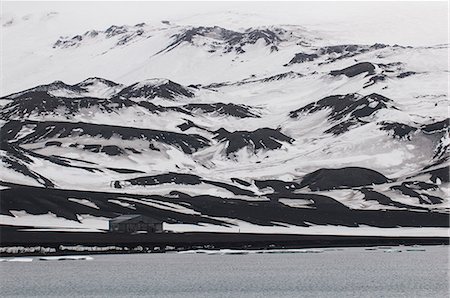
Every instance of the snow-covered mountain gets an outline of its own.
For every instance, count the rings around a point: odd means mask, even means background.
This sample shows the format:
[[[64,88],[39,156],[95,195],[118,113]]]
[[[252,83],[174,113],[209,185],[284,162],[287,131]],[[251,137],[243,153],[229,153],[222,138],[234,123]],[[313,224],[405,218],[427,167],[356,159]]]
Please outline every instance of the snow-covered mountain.
[[[402,235],[426,235],[429,230],[444,236],[448,232],[450,207],[448,192],[449,182],[448,45],[418,47],[384,44],[337,44],[319,32],[295,25],[271,25],[238,29],[219,26],[189,26],[166,21],[161,23],[126,25],[111,25],[41,43],[32,52],[15,55],[7,47],[2,64],[5,79],[1,99],[1,224],[44,227],[103,228],[108,218],[127,213],[146,214],[164,220],[167,229],[178,230],[261,232]],[[13,22],[2,27],[7,35],[16,30]]]

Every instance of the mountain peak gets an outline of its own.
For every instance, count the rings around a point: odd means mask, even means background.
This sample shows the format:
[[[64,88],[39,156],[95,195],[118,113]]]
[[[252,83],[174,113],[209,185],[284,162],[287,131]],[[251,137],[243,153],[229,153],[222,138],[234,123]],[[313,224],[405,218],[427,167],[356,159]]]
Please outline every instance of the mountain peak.
[[[157,97],[167,99],[173,100],[177,97],[187,97],[189,98],[194,96],[194,93],[187,87],[183,86],[168,79],[160,78],[152,78],[154,79],[149,79],[135,83],[121,90],[117,95],[124,98],[138,98],[153,99]]]

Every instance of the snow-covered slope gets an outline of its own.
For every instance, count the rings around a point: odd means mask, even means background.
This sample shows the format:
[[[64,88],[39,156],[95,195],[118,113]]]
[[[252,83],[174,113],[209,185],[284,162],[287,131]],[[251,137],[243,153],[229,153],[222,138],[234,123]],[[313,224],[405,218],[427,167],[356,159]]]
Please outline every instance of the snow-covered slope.
[[[6,74],[1,101],[1,224],[50,226],[42,218],[60,218],[62,228],[70,221],[83,222],[83,218],[104,220],[125,213],[142,213],[165,220],[168,227],[179,230],[225,230],[233,226],[251,227],[251,232],[299,231],[341,233],[350,227],[363,232],[369,225],[383,235],[389,228],[399,235],[414,227],[442,228],[442,233],[447,233],[450,207],[448,193],[449,179],[448,82],[448,45],[417,47],[383,44],[337,44],[319,32],[295,25],[269,25],[239,29],[213,25],[195,26],[165,22],[133,25],[111,25],[40,43],[29,54],[13,55],[12,48],[6,47],[2,67]],[[8,36],[19,29],[11,24],[2,28]]]

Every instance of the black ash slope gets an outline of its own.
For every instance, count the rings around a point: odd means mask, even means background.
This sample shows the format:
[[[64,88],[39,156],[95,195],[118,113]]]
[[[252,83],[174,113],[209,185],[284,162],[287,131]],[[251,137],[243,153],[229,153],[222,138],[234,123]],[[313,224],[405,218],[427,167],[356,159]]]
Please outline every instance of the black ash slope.
[[[48,121],[44,122],[30,121],[32,120],[23,121],[11,120],[5,124],[2,128],[3,137],[7,140],[13,140],[24,126],[30,127],[33,131],[17,140],[18,144],[40,142],[53,139],[70,138],[76,138],[82,136],[88,136],[109,139],[116,136],[124,140],[130,140],[141,139],[149,142],[153,141],[175,146],[181,149],[184,153],[191,154],[196,151],[209,145],[209,141],[205,138],[198,135],[184,134],[173,132],[118,126],[94,124],[78,122],[79,123]]]
[[[2,203],[0,207],[1,214],[11,215],[10,210],[23,210],[30,214],[46,214],[50,212],[67,219],[78,221],[77,214],[90,214],[94,216],[112,217],[122,214],[144,214],[164,221],[168,223],[208,223],[220,225],[231,225],[226,222],[211,218],[215,217],[237,219],[263,226],[273,226],[275,222],[300,226],[308,226],[312,224],[325,225],[329,224],[356,227],[360,225],[367,225],[379,227],[449,227],[449,214],[437,212],[418,212],[403,210],[357,210],[351,209],[328,197],[322,195],[306,194],[299,194],[294,198],[308,199],[312,201],[310,208],[294,208],[273,200],[267,201],[250,201],[235,199],[230,199],[207,195],[192,196],[180,193],[175,196],[166,197],[157,195],[144,196],[119,193],[107,193],[51,189],[15,185],[2,183],[9,188],[1,190]],[[180,204],[194,210],[197,214],[188,214],[150,206],[146,200],[151,200],[155,202]],[[88,200],[99,208],[94,208],[78,203],[73,199]],[[117,201],[132,204],[132,209],[119,205]]]

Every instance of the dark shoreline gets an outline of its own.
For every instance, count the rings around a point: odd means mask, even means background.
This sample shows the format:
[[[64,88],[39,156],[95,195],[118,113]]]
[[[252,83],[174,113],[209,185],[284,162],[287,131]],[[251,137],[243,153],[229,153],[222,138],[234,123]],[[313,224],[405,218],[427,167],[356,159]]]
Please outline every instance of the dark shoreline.
[[[83,254],[142,253],[159,253],[169,251],[182,251],[196,249],[244,249],[248,250],[265,249],[327,248],[332,247],[357,247],[413,245],[449,245],[449,237],[398,237],[311,235],[273,234],[225,233],[215,233],[199,232],[177,233],[141,234],[136,235],[86,232],[48,232],[18,231],[18,227],[0,226],[0,247],[25,247],[30,248],[34,247],[51,248],[45,252],[41,250],[24,252],[9,253],[1,251],[0,256],[47,256]],[[110,249],[104,250],[108,245]]]

